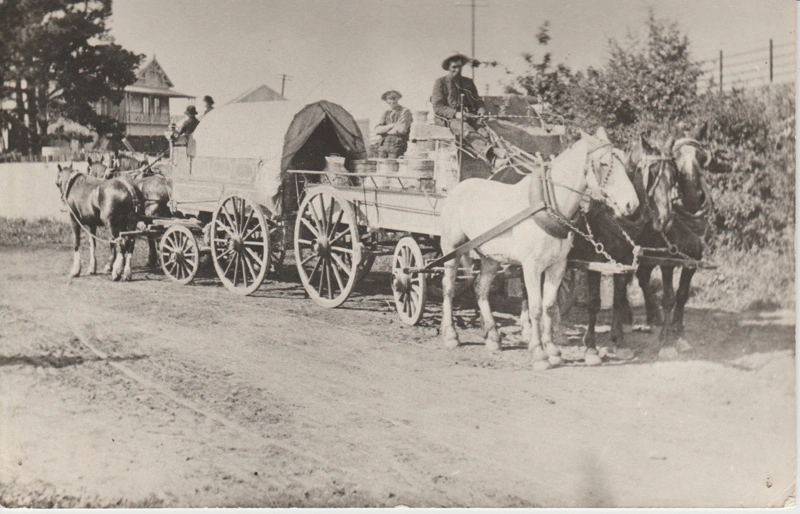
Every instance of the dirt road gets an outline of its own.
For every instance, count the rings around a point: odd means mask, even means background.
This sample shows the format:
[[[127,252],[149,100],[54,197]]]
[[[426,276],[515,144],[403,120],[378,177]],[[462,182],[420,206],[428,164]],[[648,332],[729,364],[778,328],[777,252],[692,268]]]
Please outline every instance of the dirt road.
[[[690,307],[686,335],[695,351],[675,361],[661,362],[644,350],[658,337],[644,332],[627,334],[639,350],[637,359],[589,368],[573,362],[546,372],[532,371],[511,309],[499,313],[506,350],[493,356],[483,349],[470,307],[460,309],[463,347],[446,351],[437,335],[438,308],[427,314],[422,327],[406,327],[395,317],[385,274],[372,273],[351,300],[336,310],[324,310],[307,299],[290,269],[283,281],[267,284],[252,297],[234,297],[210,277],[183,288],[140,268],[131,283],[111,283],[105,275],[64,282],[71,258],[64,248],[0,249],[0,505],[228,507],[239,506],[358,506],[473,507],[586,506],[721,507],[781,505],[794,491],[796,462],[794,321],[756,313],[745,315]],[[571,338],[564,355],[577,359],[580,341]],[[573,309],[567,327],[584,317],[580,309]]]

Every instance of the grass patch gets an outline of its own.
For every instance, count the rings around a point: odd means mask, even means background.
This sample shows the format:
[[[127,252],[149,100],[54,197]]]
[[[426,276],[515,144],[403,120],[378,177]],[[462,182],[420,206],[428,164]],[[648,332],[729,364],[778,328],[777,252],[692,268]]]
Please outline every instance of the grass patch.
[[[38,219],[34,220],[18,219],[12,219],[0,217],[0,247],[19,246],[52,245],[70,245],[72,240],[72,230],[68,222],[52,219]]]
[[[690,301],[728,310],[738,311],[749,310],[774,310],[779,308],[792,309],[796,308],[795,252],[793,248],[788,248],[784,251],[769,249],[761,249],[746,251],[721,247],[708,259],[720,265],[717,270],[699,270],[692,280],[692,296]]]

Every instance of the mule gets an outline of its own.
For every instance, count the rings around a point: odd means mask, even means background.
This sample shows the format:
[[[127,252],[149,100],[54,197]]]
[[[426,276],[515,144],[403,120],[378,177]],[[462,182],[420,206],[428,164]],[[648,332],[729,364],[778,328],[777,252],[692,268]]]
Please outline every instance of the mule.
[[[81,271],[81,263],[79,247],[81,230],[85,228],[90,234],[89,240],[90,248],[89,273],[96,274],[95,238],[97,226],[105,226],[111,234],[111,259],[107,267],[112,279],[129,281],[132,276],[131,263],[134,241],[132,237],[120,238],[120,232],[133,229],[137,222],[141,203],[136,191],[130,185],[119,179],[106,180],[95,178],[69,168],[63,168],[58,164],[57,186],[70,214],[70,219],[73,233],[74,251],[73,264],[69,274],[70,278],[79,276]]]
[[[587,191],[606,202],[618,216],[631,215],[638,207],[638,198],[625,170],[624,153],[612,147],[602,127],[595,136],[585,134],[551,163],[550,173],[543,171],[545,178],[530,176],[513,185],[479,179],[469,179],[456,185],[445,200],[441,214],[441,246],[443,254],[449,254],[457,247],[513,217],[530,206],[537,190],[551,197],[551,203],[561,216],[568,220],[574,218]],[[560,362],[560,351],[553,341],[553,326],[557,313],[556,296],[567,265],[567,255],[572,245],[572,234],[568,230],[561,232],[563,222],[557,222],[549,212],[541,210],[535,215],[528,217],[477,248],[481,261],[481,272],[476,285],[486,347],[491,351],[500,350],[500,335],[494,321],[488,299],[491,283],[503,264],[521,265],[530,306],[520,317],[530,323],[529,350],[535,369],[546,369]],[[455,259],[445,264],[443,283],[444,295],[441,331],[446,347],[456,348],[460,343],[453,325],[452,302],[455,290],[456,270]]]
[[[674,223],[665,230],[650,235],[652,241],[659,239],[662,246],[672,246],[671,258],[702,260],[705,233],[709,224],[707,215],[713,208],[711,193],[702,176],[712,157],[696,139],[686,137],[676,140],[671,149],[677,168],[677,193],[673,207],[674,213]],[[662,307],[663,319],[658,310],[657,300],[650,284],[650,277],[655,265],[642,263],[637,270],[636,275],[644,296],[648,322],[663,322],[659,338],[659,358],[675,358],[679,352],[691,351],[691,345],[682,338],[684,312],[689,293],[692,278],[696,271],[694,267],[682,267],[677,294],[672,283],[675,265],[660,265],[663,285]]]
[[[667,150],[654,148],[644,137],[640,136],[629,154],[627,170],[639,198],[639,207],[632,217],[615,220],[611,211],[604,205],[597,203],[592,204],[585,218],[588,229],[584,227],[615,261],[629,265],[633,263],[633,243],[642,245],[642,235],[653,231],[657,233],[669,229],[673,221],[672,203],[677,172],[676,165],[670,151],[671,143],[666,143]],[[614,290],[610,339],[617,350],[618,357],[629,358],[633,356],[630,350],[622,347],[624,340],[623,324],[632,322],[627,296],[627,288],[631,274],[614,274],[613,279]],[[595,328],[601,305],[600,289],[601,273],[589,270],[587,274],[587,300],[588,322],[583,341],[585,347],[584,360],[587,365],[599,365],[602,361],[597,350]],[[592,243],[578,236],[568,258],[585,261],[604,262],[608,260],[596,251]]]

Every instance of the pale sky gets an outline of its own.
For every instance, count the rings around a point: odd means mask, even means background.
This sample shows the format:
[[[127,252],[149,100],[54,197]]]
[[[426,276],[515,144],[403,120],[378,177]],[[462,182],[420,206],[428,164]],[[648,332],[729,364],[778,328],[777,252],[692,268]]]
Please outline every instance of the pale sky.
[[[264,83],[280,92],[280,73],[292,76],[286,85],[286,97],[308,103],[322,98],[341,104],[357,118],[376,118],[387,107],[379,98],[386,89],[398,89],[405,95],[400,103],[414,110],[423,110],[435,79],[444,74],[440,62],[454,50],[470,54],[470,0],[114,0],[111,32],[118,43],[149,58],[155,55],[179,91],[199,97],[210,93],[219,106],[250,88]],[[795,0],[487,0],[478,0],[476,31],[476,58],[502,62],[497,69],[478,68],[475,79],[481,93],[501,94],[500,80],[508,80],[503,69],[522,69],[521,52],[541,53],[535,37],[539,25],[549,19],[552,39],[549,46],[556,62],[564,62],[575,69],[602,65],[608,55],[608,38],[622,39],[627,33],[642,33],[648,7],[654,6],[657,17],[673,19],[690,39],[696,59],[715,58],[721,48],[727,55],[767,47],[770,37],[778,44],[794,41],[797,23]],[[783,47],[784,53],[794,47]]]

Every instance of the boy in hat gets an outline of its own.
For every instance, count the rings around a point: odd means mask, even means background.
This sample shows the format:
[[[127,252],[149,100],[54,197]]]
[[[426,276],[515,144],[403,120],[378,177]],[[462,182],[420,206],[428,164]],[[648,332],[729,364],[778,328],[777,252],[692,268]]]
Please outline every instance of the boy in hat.
[[[436,117],[435,122],[441,126],[448,126],[456,136],[461,136],[477,154],[477,156],[486,162],[491,166],[494,159],[500,151],[495,151],[488,139],[488,134],[484,129],[476,127],[470,118],[483,115],[487,112],[473,80],[462,76],[462,69],[465,64],[471,63],[471,59],[462,54],[454,54],[445,59],[442,63],[442,68],[450,73],[445,76],[437,79],[434,85],[431,100]],[[460,100],[463,93],[463,121],[460,109]]]
[[[410,110],[400,105],[399,100],[403,95],[394,89],[384,93],[380,98],[391,107],[384,114],[374,131],[380,137],[375,155],[379,158],[397,158],[403,155],[407,148],[412,118]]]

